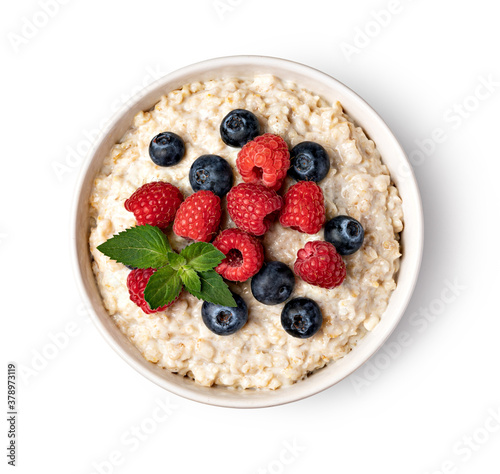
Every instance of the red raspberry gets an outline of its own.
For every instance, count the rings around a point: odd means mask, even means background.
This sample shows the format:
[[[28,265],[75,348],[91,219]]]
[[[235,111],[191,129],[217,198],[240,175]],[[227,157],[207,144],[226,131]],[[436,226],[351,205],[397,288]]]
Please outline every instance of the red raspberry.
[[[297,259],[294,265],[294,272],[308,283],[314,285],[329,289],[339,286],[344,280],[346,276],[346,268],[341,256],[337,252],[333,244],[325,241],[311,241],[306,244],[304,248],[299,250],[297,254]]]
[[[271,224],[275,219],[283,204],[282,199],[275,191],[260,184],[241,183],[231,189],[227,196],[227,208],[230,216],[237,226],[241,229],[257,236],[262,235],[268,231]]]
[[[174,219],[176,212],[183,200],[183,196],[179,189],[169,183],[159,181],[145,184],[135,191],[130,198],[125,201],[125,207],[127,211],[133,212],[137,222],[140,225],[148,224],[162,228],[167,227]]]
[[[220,198],[212,192],[207,190],[203,190],[195,193],[187,198],[180,206],[175,217],[173,228],[174,233],[181,237],[197,241],[210,242],[217,233],[219,228],[221,216],[221,207]]]
[[[268,133],[266,133],[245,144],[238,154],[236,163],[239,171],[244,181],[248,183],[260,183],[276,191],[279,190],[290,166],[290,154],[286,142],[279,136]]]
[[[280,222],[282,226],[291,228],[307,234],[314,234],[320,231],[325,221],[325,209],[324,198],[322,190],[316,183],[309,181],[301,181],[292,186],[284,196],[284,204],[280,216]]]
[[[227,256],[215,269],[220,275],[228,280],[235,281],[245,281],[257,273],[263,265],[264,259],[263,248],[261,242],[251,235],[239,229],[231,228],[222,231],[212,244]]]
[[[164,311],[169,307],[176,302],[180,294],[170,303],[154,310],[152,310],[144,298],[144,291],[151,275],[156,272],[157,269],[149,268],[147,269],[135,269],[130,272],[127,278],[127,285],[131,301],[141,308],[143,312],[150,314]]]

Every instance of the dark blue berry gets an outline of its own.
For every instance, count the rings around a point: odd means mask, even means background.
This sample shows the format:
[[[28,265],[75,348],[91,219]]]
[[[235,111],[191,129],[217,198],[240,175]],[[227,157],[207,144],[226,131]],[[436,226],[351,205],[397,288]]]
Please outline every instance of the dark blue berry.
[[[248,318],[248,311],[247,306],[242,297],[232,292],[233,297],[238,307],[228,307],[210,303],[205,301],[202,306],[202,318],[207,328],[216,334],[221,336],[233,334],[243,327],[246,323]]]
[[[347,216],[338,216],[326,222],[324,233],[325,240],[333,244],[340,255],[350,255],[357,251],[363,243],[364,237],[364,230],[361,224],[354,218]]]
[[[149,149],[149,153],[152,160],[157,166],[168,167],[173,166],[180,162],[185,153],[185,144],[181,137],[172,132],[163,132],[153,138],[150,143]]]
[[[319,182],[326,177],[330,168],[330,159],[325,149],[320,145],[314,142],[306,141],[298,144],[292,149],[290,155],[291,163],[288,174],[297,181],[310,181]]]
[[[232,147],[243,147],[248,142],[252,140],[260,134],[260,126],[257,117],[252,112],[242,109],[235,109],[225,116],[220,125],[220,134],[224,143]]]
[[[273,305],[281,303],[287,300],[292,293],[295,285],[295,281],[294,274],[288,266],[281,262],[275,261],[266,263],[257,274],[251,279],[251,289],[254,297],[260,302],[267,305]]]
[[[301,297],[290,300],[284,307],[281,314],[281,323],[285,331],[293,337],[302,338],[308,338],[314,335],[321,327],[323,319],[321,311],[317,303],[309,298]]]
[[[201,190],[208,190],[213,192],[221,198],[229,192],[233,185],[233,172],[231,167],[225,159],[216,155],[202,155],[194,161],[189,173],[190,184],[195,192]]]

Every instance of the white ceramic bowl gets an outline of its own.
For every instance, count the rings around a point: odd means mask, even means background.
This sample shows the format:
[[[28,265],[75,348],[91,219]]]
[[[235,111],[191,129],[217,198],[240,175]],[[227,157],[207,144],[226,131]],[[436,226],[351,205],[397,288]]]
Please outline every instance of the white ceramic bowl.
[[[74,204],[73,243],[75,266],[79,285],[86,302],[91,310],[91,317],[105,339],[133,368],[158,385],[175,394],[196,401],[217,406],[247,408],[274,406],[302,399],[317,393],[337,383],[361,366],[380,348],[398,324],[410,299],[419,271],[423,245],[423,217],[418,187],[403,149],[382,119],[365,101],[347,87],[328,75],[302,64],[276,58],[256,56],[234,56],[207,60],[175,71],[152,84],[131,104],[127,104],[118,112],[93,146],[81,175]],[[345,110],[376,144],[402,197],[405,223],[405,228],[402,234],[402,255],[397,287],[378,326],[363,339],[354,350],[340,360],[329,365],[294,385],[274,391],[260,391],[256,390],[236,391],[221,387],[202,387],[191,380],[171,373],[144,359],[140,353],[115,325],[103,306],[90,264],[88,212],[88,203],[93,181],[105,157],[111,148],[131,125],[133,117],[140,111],[150,109],[164,94],[189,82],[211,79],[229,75],[242,77],[270,73],[286,80],[290,80],[320,95],[330,102],[340,101]]]

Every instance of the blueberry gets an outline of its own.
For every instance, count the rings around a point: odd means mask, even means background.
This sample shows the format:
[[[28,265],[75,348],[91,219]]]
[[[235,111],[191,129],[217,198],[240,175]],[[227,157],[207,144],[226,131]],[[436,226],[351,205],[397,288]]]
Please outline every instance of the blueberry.
[[[242,297],[232,292],[233,297],[238,307],[228,307],[210,303],[205,301],[202,306],[202,318],[207,328],[216,334],[221,336],[233,334],[243,327],[247,321],[248,317],[248,311],[247,306]]]
[[[317,303],[309,298],[303,297],[291,299],[284,307],[281,314],[281,323],[285,331],[293,337],[302,338],[308,338],[314,335],[321,327],[323,319],[321,311]]]
[[[364,230],[361,224],[355,219],[351,217],[341,215],[343,216],[337,216],[327,222],[325,226],[324,235],[325,240],[333,244],[340,255],[350,255],[357,251],[363,243],[364,237]]]
[[[298,144],[292,149],[290,155],[291,163],[288,174],[297,181],[309,181],[320,182],[327,175],[330,168],[330,159],[325,149],[320,145],[314,142],[306,141]]]
[[[175,165],[181,161],[185,153],[185,144],[181,137],[172,132],[163,132],[153,138],[150,143],[149,150],[150,158],[157,166],[168,167]]]
[[[233,185],[233,172],[228,162],[222,157],[215,155],[202,155],[194,161],[189,173],[189,179],[192,187],[195,192],[201,190],[208,190],[213,192],[221,198],[229,192]]]
[[[275,261],[265,264],[257,274],[251,279],[251,289],[254,297],[260,302],[267,305],[273,305],[281,303],[287,300],[292,293],[295,285],[295,280],[293,272],[288,266],[281,262]]]
[[[232,147],[243,147],[248,142],[252,140],[260,134],[260,126],[257,117],[252,112],[242,109],[235,109],[225,116],[220,125],[220,134],[224,143]]]

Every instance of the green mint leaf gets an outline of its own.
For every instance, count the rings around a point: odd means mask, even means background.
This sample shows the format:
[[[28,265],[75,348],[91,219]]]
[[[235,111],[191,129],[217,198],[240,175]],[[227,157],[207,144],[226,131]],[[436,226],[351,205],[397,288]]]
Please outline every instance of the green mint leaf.
[[[179,270],[179,275],[187,291],[192,292],[192,291],[200,293],[201,289],[201,282],[200,278],[194,269],[187,267],[181,267]]]
[[[186,264],[186,261],[184,257],[178,254],[173,252],[169,252],[167,256],[169,265],[175,270],[179,270],[182,266]]]
[[[167,238],[159,228],[148,225],[143,225],[130,228],[116,235],[97,247],[103,254],[120,263],[137,268],[158,268],[168,264],[167,253],[171,251],[171,248]]]
[[[220,264],[225,257],[226,256],[210,243],[196,242],[184,248],[180,253],[186,260],[188,265],[196,271],[198,272],[202,272],[210,270]]]
[[[152,309],[156,309],[173,301],[178,296],[182,289],[182,282],[179,276],[175,270],[168,266],[156,271],[150,278],[144,292],[144,297],[146,301]]]
[[[187,290],[192,294],[198,298],[212,303],[230,307],[236,307],[237,305],[227,285],[219,274],[214,269],[198,273],[201,281],[201,291],[197,291]]]

